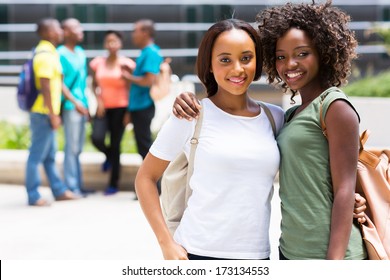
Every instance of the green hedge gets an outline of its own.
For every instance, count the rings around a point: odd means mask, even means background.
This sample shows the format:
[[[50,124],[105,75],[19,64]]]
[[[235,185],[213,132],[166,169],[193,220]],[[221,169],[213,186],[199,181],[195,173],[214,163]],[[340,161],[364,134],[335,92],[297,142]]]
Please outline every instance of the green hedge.
[[[372,77],[368,77],[352,82],[342,89],[350,96],[354,96],[377,97],[390,97],[390,71],[386,71]]]
[[[0,121],[0,149],[28,149],[30,144],[30,131],[28,125],[17,125],[9,123],[4,121]],[[133,134],[133,130],[129,131],[125,131],[122,141],[121,145],[121,149],[123,153],[136,153],[137,151]],[[91,135],[91,126],[88,122],[86,126],[86,131],[87,135],[84,147],[84,151],[98,151],[92,144],[89,136]],[[62,126],[58,131],[57,138],[58,150],[63,150],[64,144],[64,134]],[[107,141],[109,141],[107,136]]]

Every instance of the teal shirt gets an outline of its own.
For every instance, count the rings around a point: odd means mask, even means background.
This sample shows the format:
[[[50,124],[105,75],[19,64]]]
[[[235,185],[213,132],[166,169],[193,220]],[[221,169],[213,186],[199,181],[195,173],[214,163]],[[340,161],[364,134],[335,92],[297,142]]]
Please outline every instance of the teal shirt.
[[[353,107],[349,102],[345,94],[334,90],[337,88],[330,88],[314,100],[302,111],[296,116],[290,120],[292,114],[298,106],[296,106],[286,111],[286,122],[277,139],[281,155],[280,175],[280,193],[282,218],[281,227],[280,250],[289,259],[325,259],[329,243],[331,219],[331,213],[334,199],[330,167],[328,142],[322,133],[320,122],[320,97],[329,92],[323,103],[323,114],[325,115],[330,104],[336,100],[340,99],[344,100]],[[346,252],[345,259],[364,259],[366,255],[358,225],[353,224],[349,244]]]
[[[163,58],[160,53],[160,49],[156,44],[151,44],[144,48],[141,52],[140,56],[136,60],[136,67],[133,74],[135,76],[143,76],[149,73],[157,75],[160,71],[160,65],[163,60]],[[133,83],[130,88],[129,103],[128,111],[136,111],[146,109],[153,105],[154,103],[150,95],[150,87],[146,87],[137,85]]]
[[[74,98],[80,102],[87,108],[88,106],[88,102],[86,94],[87,65],[87,61],[85,53],[82,47],[76,45],[74,52],[70,51],[69,49],[62,45],[57,48],[59,54],[64,76],[64,81],[66,85],[71,91]],[[76,107],[69,101],[65,100],[63,107],[66,110],[72,110]]]

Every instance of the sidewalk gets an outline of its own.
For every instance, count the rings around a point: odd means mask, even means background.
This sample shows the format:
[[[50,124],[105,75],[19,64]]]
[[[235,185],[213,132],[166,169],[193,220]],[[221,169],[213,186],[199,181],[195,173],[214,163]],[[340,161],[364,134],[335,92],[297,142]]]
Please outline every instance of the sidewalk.
[[[138,202],[133,200],[134,192],[120,192],[116,195],[106,197],[100,192],[76,201],[69,201],[55,202],[49,207],[40,208],[26,206],[26,193],[23,186],[9,185],[0,185],[0,223],[1,227],[0,234],[0,259],[56,260],[103,260],[138,259],[161,259],[161,253],[153,233],[144,217]],[[41,187],[40,191],[43,197],[52,199],[50,189],[46,187]]]
[[[134,192],[126,191],[107,197],[100,192],[76,201],[69,201],[55,202],[49,207],[37,208],[27,206],[25,188],[19,185],[8,185],[0,184],[0,259],[15,260],[161,260],[162,256],[157,242],[152,231],[143,214],[138,202],[133,200]],[[277,247],[279,235],[280,214],[278,193],[278,185],[276,185],[272,206],[272,211],[270,235],[271,239],[271,259],[278,260]],[[43,197],[52,198],[49,187],[41,187],[40,191]]]

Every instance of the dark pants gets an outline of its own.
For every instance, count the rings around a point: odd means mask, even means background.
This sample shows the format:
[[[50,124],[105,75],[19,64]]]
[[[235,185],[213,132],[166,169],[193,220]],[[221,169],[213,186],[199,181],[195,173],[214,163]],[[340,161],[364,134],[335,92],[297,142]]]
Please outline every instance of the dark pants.
[[[99,118],[95,117],[93,120],[93,129],[91,138],[94,145],[97,149],[105,154],[107,159],[111,164],[111,175],[109,185],[113,187],[118,187],[118,184],[120,176],[120,148],[121,142],[125,127],[124,128],[123,122],[124,116],[126,112],[127,108],[115,108],[111,109],[106,109],[106,113],[103,118]],[[105,139],[108,132],[110,135],[110,144],[106,146]]]
[[[204,256],[201,256],[188,253],[188,259],[191,260],[234,260],[232,259],[216,258]],[[265,258],[267,259],[262,259],[265,260],[269,260],[269,258]]]
[[[279,247],[279,260],[290,260],[284,256]]]
[[[150,126],[155,114],[155,106],[153,105],[145,109],[131,112],[132,120],[134,129],[134,133],[137,146],[138,152],[142,157],[144,159],[149,151],[152,144],[152,138]]]

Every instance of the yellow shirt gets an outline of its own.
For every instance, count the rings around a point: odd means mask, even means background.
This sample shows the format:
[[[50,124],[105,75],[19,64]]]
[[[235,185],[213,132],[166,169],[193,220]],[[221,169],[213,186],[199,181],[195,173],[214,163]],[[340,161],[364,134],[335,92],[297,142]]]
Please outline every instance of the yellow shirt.
[[[50,80],[50,89],[53,112],[58,115],[60,112],[61,103],[62,85],[62,69],[59,56],[56,49],[53,44],[45,40],[41,40],[37,46],[35,52],[37,53],[34,58],[33,63],[34,72],[35,76],[35,81],[38,92],[41,89],[40,78],[46,78]],[[49,114],[49,110],[44,104],[44,100],[43,95],[39,93],[35,102],[30,112],[45,114]]]

